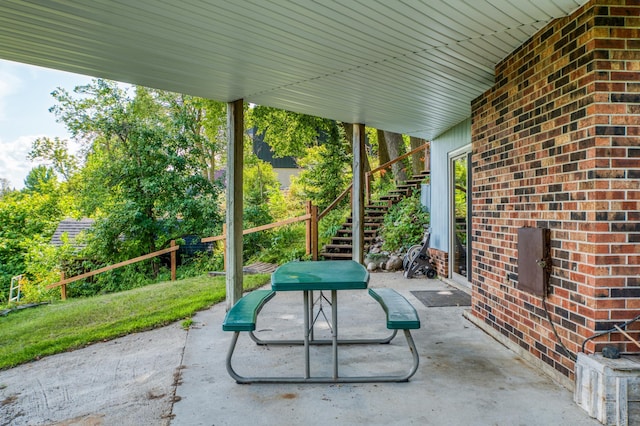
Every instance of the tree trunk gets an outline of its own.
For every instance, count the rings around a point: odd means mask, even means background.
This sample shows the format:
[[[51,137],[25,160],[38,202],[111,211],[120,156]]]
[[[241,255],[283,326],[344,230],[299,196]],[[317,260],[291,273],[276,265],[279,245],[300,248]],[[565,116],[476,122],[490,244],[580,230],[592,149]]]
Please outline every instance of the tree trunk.
[[[420,151],[415,153],[411,156],[412,162],[412,174],[416,174],[426,169],[425,164],[425,151]],[[410,137],[410,142],[411,150],[416,149],[427,142],[423,139],[415,137]]]
[[[341,125],[344,131],[345,139],[348,143],[347,144],[349,152],[352,153],[353,151],[352,143],[353,143],[353,123],[346,123],[340,122]],[[368,155],[364,156],[363,172],[366,173],[371,170],[371,168],[369,160]]]
[[[406,153],[406,151],[403,140],[402,135],[397,133],[385,131],[384,134],[390,159],[393,160]],[[392,165],[392,170],[396,183],[405,182],[407,179],[406,167],[404,161],[400,161]]]
[[[377,130],[378,146],[378,155],[379,165],[381,166],[386,163],[390,161],[387,145],[384,133],[385,132],[381,130]]]

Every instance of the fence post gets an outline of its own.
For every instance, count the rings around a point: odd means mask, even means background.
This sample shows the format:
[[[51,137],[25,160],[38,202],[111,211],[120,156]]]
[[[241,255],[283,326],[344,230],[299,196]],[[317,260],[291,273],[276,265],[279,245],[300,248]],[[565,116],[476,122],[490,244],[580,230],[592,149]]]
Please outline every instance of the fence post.
[[[311,217],[305,221],[306,228],[305,232],[306,254],[309,255],[312,253],[312,246],[313,242],[312,237],[312,219]],[[312,202],[307,200],[306,207],[306,213],[310,215],[312,207]]]
[[[176,251],[172,251],[170,254],[171,268],[171,280],[174,281],[176,280]],[[176,245],[176,241],[171,239],[170,243],[170,247],[175,247]]]
[[[222,228],[222,235],[224,238],[222,239],[223,251],[223,271],[227,271],[227,227],[226,223],[223,223]]]
[[[67,296],[66,295],[66,284],[64,284],[60,286],[61,298],[61,300],[66,300]],[[60,279],[62,282],[65,278],[65,274],[64,271],[61,271],[60,275]]]
[[[318,205],[311,205],[310,212],[311,216],[310,220],[311,230],[310,228],[311,240],[311,250],[312,260],[318,260]]]
[[[424,170],[426,171],[430,171],[430,145],[426,147],[424,151]]]

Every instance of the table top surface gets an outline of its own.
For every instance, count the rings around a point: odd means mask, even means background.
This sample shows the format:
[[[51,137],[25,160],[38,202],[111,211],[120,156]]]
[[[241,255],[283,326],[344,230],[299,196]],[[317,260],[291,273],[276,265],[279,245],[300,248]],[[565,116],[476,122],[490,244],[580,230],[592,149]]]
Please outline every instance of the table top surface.
[[[271,281],[273,290],[278,291],[330,290],[343,290],[366,289],[369,281],[369,273],[362,265],[354,261],[307,261],[301,262],[295,261],[279,266],[272,275]]]

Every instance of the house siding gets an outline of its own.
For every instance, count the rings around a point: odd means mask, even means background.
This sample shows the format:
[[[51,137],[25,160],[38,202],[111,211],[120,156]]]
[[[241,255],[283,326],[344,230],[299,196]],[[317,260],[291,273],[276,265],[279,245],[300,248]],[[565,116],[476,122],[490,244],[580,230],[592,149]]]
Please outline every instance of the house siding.
[[[473,210],[472,227],[473,249],[472,315],[565,376],[573,378],[574,364],[556,338],[548,320],[549,315],[562,342],[571,353],[576,354],[587,337],[634,317],[640,312],[640,119],[640,2],[628,0],[590,1],[569,17],[555,20],[497,65],[495,86],[472,103],[473,185]],[[550,228],[552,265],[546,304],[548,315],[541,298],[518,290],[517,230],[526,226]],[[614,345],[623,352],[638,353],[638,348],[618,332],[586,343],[586,353],[600,351],[604,345]],[[639,339],[640,324],[634,324],[629,331],[634,338]]]
[[[444,253],[449,251],[449,209],[450,205],[449,182],[449,153],[470,144],[471,140],[471,119],[467,119],[448,130],[433,140],[431,144],[431,211],[430,224],[432,228],[430,246]]]

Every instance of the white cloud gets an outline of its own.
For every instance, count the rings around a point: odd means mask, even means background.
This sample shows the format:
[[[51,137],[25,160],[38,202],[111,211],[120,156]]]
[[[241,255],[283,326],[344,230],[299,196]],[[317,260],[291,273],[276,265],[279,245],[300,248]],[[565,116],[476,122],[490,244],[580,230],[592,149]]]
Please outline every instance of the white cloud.
[[[0,139],[0,178],[6,178],[11,182],[11,186],[18,189],[24,188],[24,180],[31,169],[35,164],[31,163],[27,158],[27,154],[31,149],[33,141],[39,136],[22,136],[15,140],[6,142]]]

